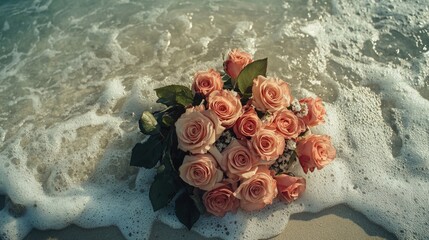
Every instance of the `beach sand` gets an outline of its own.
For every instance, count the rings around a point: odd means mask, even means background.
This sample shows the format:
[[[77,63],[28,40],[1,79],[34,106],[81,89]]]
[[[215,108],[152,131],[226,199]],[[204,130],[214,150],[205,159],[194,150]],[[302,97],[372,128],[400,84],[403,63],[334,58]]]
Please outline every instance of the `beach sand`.
[[[290,239],[299,240],[314,239],[325,240],[340,239],[344,240],[351,239],[397,239],[394,235],[368,220],[363,214],[359,213],[344,205],[339,205],[322,211],[318,213],[301,213],[293,215],[285,230],[279,235],[271,239],[276,240]],[[86,229],[73,225],[64,229],[58,230],[32,230],[25,239],[28,240],[62,240],[91,239],[116,240],[125,239],[117,227],[107,227],[92,229]],[[203,239],[203,237],[196,233],[185,229],[173,229],[162,223],[157,222],[153,227],[150,239]]]

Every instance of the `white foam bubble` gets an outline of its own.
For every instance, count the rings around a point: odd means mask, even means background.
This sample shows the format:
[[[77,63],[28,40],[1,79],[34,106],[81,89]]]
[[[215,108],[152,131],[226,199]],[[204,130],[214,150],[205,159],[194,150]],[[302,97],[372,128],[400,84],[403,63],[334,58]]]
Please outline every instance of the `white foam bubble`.
[[[234,40],[240,43],[240,45],[243,45],[243,50],[247,51],[253,55],[256,51],[256,46],[255,48],[256,43],[255,36],[256,38],[256,33],[253,29],[253,22],[249,21],[242,21],[237,23],[233,32],[232,33],[233,40]]]
[[[0,105],[0,193],[7,194],[14,203],[25,206],[26,214],[14,218],[6,208],[0,211],[0,237],[7,239],[21,239],[33,228],[48,229],[61,228],[73,223],[87,228],[117,225],[127,239],[143,239],[149,237],[151,226],[155,220],[160,220],[175,228],[183,227],[175,217],[172,206],[154,213],[149,203],[148,190],[155,171],[128,167],[132,146],[143,139],[137,128],[137,120],[142,111],[159,109],[153,89],[170,84],[190,85],[194,72],[211,67],[222,70],[221,53],[231,48],[240,48],[261,57],[269,56],[269,71],[292,80],[292,89],[301,96],[324,95],[328,112],[327,123],[312,130],[317,133],[331,135],[338,154],[337,160],[320,171],[307,175],[307,190],[301,199],[289,205],[277,202],[261,212],[229,214],[224,218],[203,216],[193,229],[205,236],[216,236],[228,239],[247,239],[268,238],[283,230],[291,214],[304,211],[317,211],[340,203],[349,205],[402,239],[427,239],[427,210],[429,155],[429,128],[428,97],[422,93],[428,84],[429,65],[428,42],[424,26],[429,20],[424,7],[417,1],[375,3],[371,1],[347,1],[313,2],[305,6],[297,3],[265,3],[231,4],[226,1],[218,1],[207,8],[200,2],[181,4],[173,2],[135,3],[108,1],[105,6],[83,4],[56,5],[51,1],[35,1],[0,5],[0,12],[8,19],[3,24],[3,31],[7,23],[15,29],[22,21],[26,31],[8,31],[2,36],[7,50],[0,58],[1,99],[7,104]]]
[[[10,25],[9,25],[8,21],[5,21],[3,25],[2,31],[8,31],[10,29]]]
[[[321,33],[323,33],[323,28],[319,21],[315,21],[315,22],[310,23],[307,25],[301,28],[302,31],[307,34],[313,37],[315,37]]]
[[[45,2],[42,0],[34,0],[32,4],[32,8],[34,8],[34,10],[38,13],[48,10],[49,7],[52,2],[52,0],[48,0]]]
[[[99,99],[99,102],[102,109],[107,109],[112,110],[116,105],[119,100],[125,95],[124,86],[122,85],[122,81],[119,79],[115,79],[110,81],[106,84],[106,88],[105,90]]]

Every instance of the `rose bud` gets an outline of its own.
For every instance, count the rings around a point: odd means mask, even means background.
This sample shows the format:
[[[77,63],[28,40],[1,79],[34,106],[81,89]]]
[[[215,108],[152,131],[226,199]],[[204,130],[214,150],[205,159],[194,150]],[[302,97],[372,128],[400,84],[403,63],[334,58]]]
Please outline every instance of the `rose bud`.
[[[234,80],[236,80],[240,73],[243,68],[250,63],[253,62],[252,56],[246,52],[242,52],[236,49],[232,49],[228,54],[228,56],[223,65],[224,65],[224,69],[227,74]]]
[[[151,134],[159,130],[159,127],[157,121],[151,112],[145,111],[144,111],[141,116],[140,120],[139,121],[139,126],[142,133],[147,134]]]

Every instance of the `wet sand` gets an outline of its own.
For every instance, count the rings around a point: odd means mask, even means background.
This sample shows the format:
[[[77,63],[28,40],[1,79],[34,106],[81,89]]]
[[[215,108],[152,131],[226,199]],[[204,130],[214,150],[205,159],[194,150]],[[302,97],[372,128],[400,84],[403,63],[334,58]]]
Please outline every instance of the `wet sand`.
[[[322,211],[318,213],[303,213],[292,215],[291,219],[286,228],[281,234],[271,239],[274,240],[292,239],[295,240],[317,239],[324,240],[341,239],[345,240],[350,239],[397,239],[394,235],[388,232],[381,227],[368,220],[363,214],[359,213],[344,205],[340,205]],[[125,239],[117,227],[107,227],[92,229],[86,229],[73,225],[64,229],[58,230],[48,230],[44,231],[38,230],[34,230],[24,239],[29,240],[65,240],[88,239],[118,240]],[[154,225],[149,239],[153,240],[158,239],[203,239],[203,237],[194,232],[183,229],[173,229],[162,223],[158,222]]]

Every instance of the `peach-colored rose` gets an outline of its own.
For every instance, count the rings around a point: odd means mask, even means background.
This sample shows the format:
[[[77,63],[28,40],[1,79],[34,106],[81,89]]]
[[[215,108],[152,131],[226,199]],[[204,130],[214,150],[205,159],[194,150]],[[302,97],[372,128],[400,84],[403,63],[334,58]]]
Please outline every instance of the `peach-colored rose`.
[[[242,112],[242,107],[239,96],[234,92],[226,90],[221,90],[219,91],[214,91],[208,95],[207,102],[208,100],[208,108],[214,111],[220,120],[222,124],[225,128],[229,128],[233,126],[237,119],[241,116]]]
[[[298,140],[297,145],[296,151],[301,165],[305,173],[307,173],[309,169],[312,173],[316,167],[319,170],[332,161],[336,156],[336,151],[332,144],[329,136],[323,135],[310,135],[306,137]]]
[[[218,139],[224,130],[224,127],[221,126],[221,123],[215,113],[211,110],[204,110],[200,107],[188,108],[185,113],[181,115],[175,124],[178,141],[178,148],[184,151],[188,151],[194,154],[205,153],[209,150],[211,145]]]
[[[254,158],[246,143],[242,144],[237,140],[233,140],[228,146],[228,147],[223,150],[222,154],[223,158],[219,163],[222,169],[230,176],[236,175],[240,178],[248,178],[256,173],[258,168],[257,163],[258,165],[258,160]]]
[[[272,203],[273,199],[277,196],[277,191],[276,182],[267,168],[260,167],[256,174],[242,182],[234,193],[236,198],[240,199],[240,207],[246,211],[252,211],[259,210],[263,208],[267,205]]]
[[[213,69],[209,69],[208,71],[201,71],[196,73],[194,77],[194,81],[192,85],[192,89],[194,93],[199,93],[205,96],[216,90],[220,90],[222,89],[224,84],[219,73]]]
[[[302,126],[298,118],[293,112],[286,109],[285,109],[276,113],[272,123],[268,126],[274,129],[286,139],[292,139],[297,138],[299,134],[303,131]]]
[[[238,76],[243,68],[250,63],[253,62],[252,56],[246,52],[242,52],[236,49],[232,49],[228,54],[228,56],[223,65],[225,71],[233,80],[237,79]]]
[[[304,121],[300,118],[298,118],[299,122],[299,124],[301,131],[300,130],[301,133],[306,131],[307,130],[307,126]]]
[[[283,201],[287,203],[290,203],[295,200],[305,191],[306,187],[306,181],[304,178],[300,177],[295,177],[284,174],[280,174],[280,175],[273,176],[277,183],[277,187],[279,198]]]
[[[233,130],[236,135],[238,139],[243,139],[247,137],[251,137],[255,135],[257,131],[261,128],[262,124],[262,123],[253,107],[250,107],[243,115],[239,117],[233,127]]]
[[[217,183],[223,180],[223,172],[219,169],[216,161],[212,155],[207,153],[208,154],[187,155],[185,156],[182,164],[179,168],[180,178],[185,182],[192,186],[208,191],[218,186]]]
[[[304,98],[299,101],[302,104],[306,104],[308,109],[308,111],[307,115],[302,118],[306,125],[310,127],[315,126],[319,124],[324,123],[324,118],[326,114],[326,111],[323,105],[322,100],[322,99],[318,97],[314,99],[315,98],[307,97],[309,98]]]
[[[229,185],[225,184],[221,186],[211,190],[204,193],[202,199],[207,211],[212,214],[219,217],[223,217],[227,212],[234,212],[238,209],[239,205],[239,201],[233,194],[233,188]]]
[[[288,107],[292,101],[292,97],[287,83],[282,80],[275,78],[266,78],[260,75],[253,80],[252,92],[253,96],[253,104],[257,110],[264,112],[268,112],[272,113]]]
[[[252,150],[256,157],[265,161],[271,161],[276,159],[283,153],[285,146],[285,142],[284,138],[279,135],[273,130],[265,128],[261,128],[252,138],[249,144]]]

